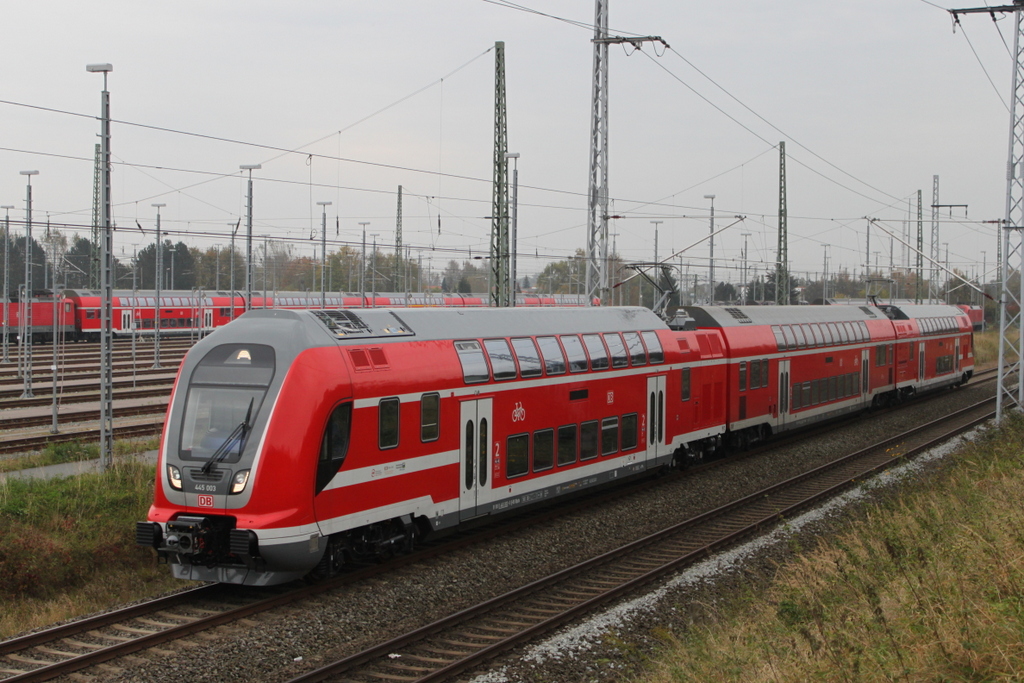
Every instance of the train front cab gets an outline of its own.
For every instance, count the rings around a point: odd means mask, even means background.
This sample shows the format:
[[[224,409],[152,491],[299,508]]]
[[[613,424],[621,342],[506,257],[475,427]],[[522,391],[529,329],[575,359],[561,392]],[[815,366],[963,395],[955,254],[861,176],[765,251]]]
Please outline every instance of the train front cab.
[[[348,374],[334,340],[288,311],[260,311],[247,314],[247,326],[230,325],[198,343],[182,363],[170,403],[161,441],[154,500],[147,521],[137,524],[137,543],[155,548],[161,561],[170,565],[176,578],[255,585],[269,585],[303,577],[322,560],[326,545],[317,525],[312,502],[319,472],[318,457],[334,409],[352,399]]]

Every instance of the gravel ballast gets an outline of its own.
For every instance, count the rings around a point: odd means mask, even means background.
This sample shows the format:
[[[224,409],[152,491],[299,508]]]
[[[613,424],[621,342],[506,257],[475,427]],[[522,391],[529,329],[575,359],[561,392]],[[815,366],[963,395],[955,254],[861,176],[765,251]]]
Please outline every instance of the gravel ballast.
[[[919,423],[930,421],[992,393],[991,383],[983,388],[969,385],[897,412],[877,411],[842,424],[822,436],[803,440],[779,452],[768,453],[726,464],[616,500],[601,508],[572,513],[538,528],[530,528],[388,573],[370,582],[324,594],[292,606],[161,646],[159,651],[121,660],[69,677],[78,680],[149,681],[170,679],[196,681],[282,681],[552,573],[768,486]],[[800,525],[787,524],[788,534],[772,532],[741,548],[728,551],[651,588],[648,595],[634,597],[585,624],[567,628],[544,641],[493,662],[488,671],[464,676],[464,680],[494,683],[510,681],[613,681],[654,651],[659,641],[651,634],[661,628],[676,632],[701,617],[707,606],[755,581],[769,580],[776,566],[799,548],[811,546],[818,535],[857,514],[858,505],[835,506]]]

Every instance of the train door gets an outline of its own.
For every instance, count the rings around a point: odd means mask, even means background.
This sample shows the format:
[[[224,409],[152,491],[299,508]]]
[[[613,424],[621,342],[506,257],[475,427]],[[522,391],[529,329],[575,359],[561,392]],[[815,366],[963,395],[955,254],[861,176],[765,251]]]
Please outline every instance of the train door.
[[[665,444],[666,438],[664,423],[665,419],[665,397],[666,375],[648,377],[647,384],[648,397],[646,422],[648,426],[647,433],[647,458],[649,462],[656,459]]]
[[[778,410],[779,415],[778,422],[780,426],[785,424],[789,408],[790,378],[790,360],[780,360],[778,366],[779,389]]]
[[[460,521],[478,516],[478,505],[484,501],[488,485],[489,471],[489,443],[492,436],[492,398],[465,401],[461,403],[460,466]]]
[[[861,367],[862,383],[862,393],[866,399],[868,398],[870,393],[870,349],[862,349]]]
[[[920,342],[918,349],[918,379],[919,385],[922,385],[925,380],[925,342]]]
[[[203,310],[203,325],[206,330],[212,330],[213,326],[213,309],[207,308]]]
[[[131,309],[121,309],[121,325],[120,330],[126,332],[133,328],[132,327],[133,318]]]

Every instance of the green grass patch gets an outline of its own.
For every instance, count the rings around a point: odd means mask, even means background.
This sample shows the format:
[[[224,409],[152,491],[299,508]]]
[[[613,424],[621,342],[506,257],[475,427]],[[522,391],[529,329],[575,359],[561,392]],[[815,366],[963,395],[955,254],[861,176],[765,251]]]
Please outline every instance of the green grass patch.
[[[24,456],[0,459],[0,473],[50,465],[98,459],[99,455],[98,443],[91,442],[71,441],[72,442],[53,443],[46,446],[41,452]],[[159,445],[159,436],[146,439],[134,439],[117,441],[114,445],[114,456],[126,456],[157,449]]]
[[[155,467],[129,460],[116,462],[107,472],[44,480],[10,479],[0,483],[0,604],[5,605],[0,616],[0,637],[181,586],[183,582],[171,580],[166,567],[157,567],[152,550],[134,545],[135,522],[145,519],[152,500]]]
[[[711,622],[672,635],[664,658],[637,680],[659,683],[691,681],[973,681],[1019,680],[1024,667],[1024,490],[1024,420],[1016,417],[951,457],[954,463],[941,474],[909,489],[892,502],[874,509],[848,533],[831,536],[812,552],[781,568],[771,586],[714,610]]]

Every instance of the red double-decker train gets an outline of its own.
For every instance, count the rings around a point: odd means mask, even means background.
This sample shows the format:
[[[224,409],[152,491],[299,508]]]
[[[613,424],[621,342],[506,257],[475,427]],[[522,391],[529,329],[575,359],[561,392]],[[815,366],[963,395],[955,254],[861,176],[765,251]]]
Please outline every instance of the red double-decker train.
[[[920,391],[963,384],[973,373],[973,341],[970,320],[953,306],[695,307],[682,328],[670,327],[646,308],[254,310],[196,344],[183,361],[169,407],[159,455],[154,501],[147,520],[137,524],[137,542],[155,548],[177,577],[255,585],[280,583],[309,574],[330,575],[350,561],[370,559],[411,547],[419,538],[473,520],[704,457],[726,446],[739,446],[838,415],[896,401]]]

